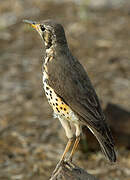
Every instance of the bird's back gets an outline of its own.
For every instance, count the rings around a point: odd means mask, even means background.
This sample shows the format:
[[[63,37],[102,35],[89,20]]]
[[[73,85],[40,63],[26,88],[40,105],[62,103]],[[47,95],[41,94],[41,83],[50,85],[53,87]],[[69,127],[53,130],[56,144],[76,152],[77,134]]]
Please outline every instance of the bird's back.
[[[60,51],[55,54],[55,61],[52,61],[48,63],[49,84],[51,85],[51,86],[59,96],[63,98],[66,103],[78,116],[80,121],[83,125],[85,125],[91,130],[98,140],[101,146],[104,153],[111,161],[115,161],[116,157],[114,149],[113,140],[109,129],[105,120],[105,117],[101,108],[98,98],[90,80],[86,72],[83,67],[78,60],[74,57],[72,55],[69,49],[67,48],[65,49],[66,53],[64,51]]]

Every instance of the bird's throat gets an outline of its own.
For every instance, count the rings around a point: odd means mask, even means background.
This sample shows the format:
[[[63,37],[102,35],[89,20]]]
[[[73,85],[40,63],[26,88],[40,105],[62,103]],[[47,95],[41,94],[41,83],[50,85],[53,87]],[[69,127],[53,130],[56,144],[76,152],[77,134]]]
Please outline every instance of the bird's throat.
[[[47,47],[49,46],[45,47],[45,60],[44,64],[47,65],[48,62],[52,60],[53,60],[54,54],[54,48],[52,44],[48,49]]]

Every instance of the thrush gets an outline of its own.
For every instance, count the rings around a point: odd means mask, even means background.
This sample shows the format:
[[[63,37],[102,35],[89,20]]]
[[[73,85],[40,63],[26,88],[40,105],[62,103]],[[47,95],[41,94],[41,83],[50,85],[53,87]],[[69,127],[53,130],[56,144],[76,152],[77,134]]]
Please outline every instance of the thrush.
[[[68,151],[69,151],[73,143],[73,146],[69,158],[72,159],[78,145],[82,131],[82,125],[87,126],[97,139],[105,156],[112,162],[116,162],[116,156],[114,148],[113,139],[109,128],[99,102],[98,98],[90,80],[86,72],[83,67],[77,59],[72,54],[68,46],[64,30],[62,25],[52,20],[46,20],[41,23],[27,20],[24,21],[30,24],[40,35],[42,39],[45,46],[45,55],[43,61],[43,85],[47,99],[53,110],[55,115],[60,121],[65,131],[68,141],[65,149],[60,161],[64,160]],[[75,131],[71,130],[73,125],[75,127]]]

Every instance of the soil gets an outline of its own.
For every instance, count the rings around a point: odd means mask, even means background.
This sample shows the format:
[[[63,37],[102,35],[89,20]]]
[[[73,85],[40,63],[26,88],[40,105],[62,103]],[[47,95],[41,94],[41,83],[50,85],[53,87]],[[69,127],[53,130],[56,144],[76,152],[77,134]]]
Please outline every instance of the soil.
[[[50,1],[34,0],[30,1],[22,0],[7,0],[0,2],[0,93],[0,180],[48,180],[51,174],[61,156],[67,141],[64,131],[57,119],[53,119],[53,113],[45,97],[42,85],[42,60],[44,53],[43,45],[39,35],[28,26],[22,22],[23,19],[36,20],[54,19],[62,23],[65,29],[67,38],[71,51],[80,61],[84,66],[87,71],[100,98],[104,109],[108,103],[119,105],[127,111],[130,111],[130,80],[129,82],[130,73],[130,6],[114,8],[95,9],[88,6],[89,1]],[[107,162],[99,149],[91,150],[87,143],[86,138],[83,137],[76,155],[74,161],[77,165],[87,170],[87,172],[94,175],[101,180],[130,180],[130,152],[128,148],[123,146],[117,148],[117,162],[114,164]]]

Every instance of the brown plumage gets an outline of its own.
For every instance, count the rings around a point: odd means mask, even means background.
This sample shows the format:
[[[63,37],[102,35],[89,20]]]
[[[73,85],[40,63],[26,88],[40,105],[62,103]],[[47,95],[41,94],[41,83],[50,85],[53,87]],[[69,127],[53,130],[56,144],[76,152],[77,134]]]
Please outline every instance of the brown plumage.
[[[90,129],[97,139],[106,157],[112,162],[116,161],[116,157],[114,149],[113,140],[110,131],[108,127],[97,96],[95,91],[86,72],[83,67],[80,63],[71,53],[68,47],[63,27],[59,24],[50,20],[49,20],[38,23],[30,21],[25,21],[31,24],[40,34],[44,41],[46,51],[46,55],[44,60],[43,71],[43,80],[45,92],[46,92],[46,87],[48,87],[53,91],[51,96],[46,95],[48,99],[53,98],[49,102],[58,118],[59,118],[62,124],[65,129],[67,137],[70,139],[74,137],[71,131],[70,125],[74,124],[76,128],[76,133],[77,139],[73,149],[71,153],[71,157],[73,155],[79,141],[79,137],[81,132],[81,126],[84,125]],[[66,153],[69,149],[71,144],[70,142],[63,155],[62,160],[63,160]],[[63,111],[64,108],[68,110]],[[58,99],[56,103],[56,98]],[[61,106],[64,104],[64,107]]]

